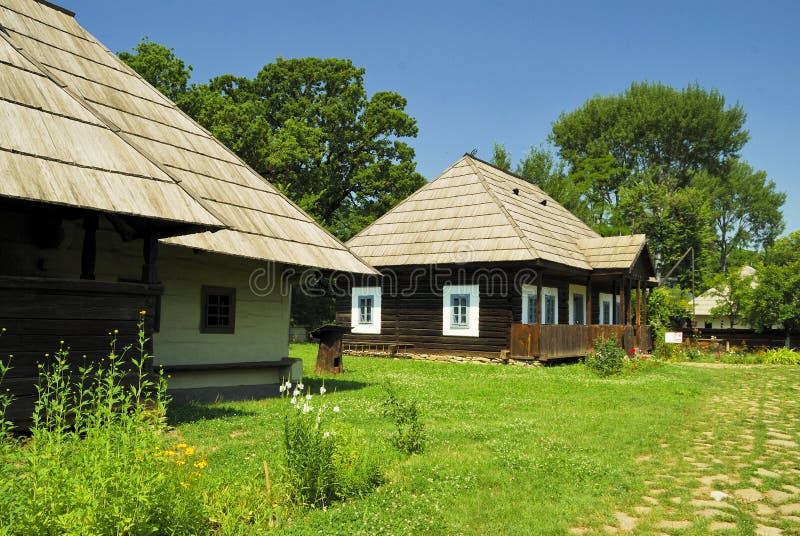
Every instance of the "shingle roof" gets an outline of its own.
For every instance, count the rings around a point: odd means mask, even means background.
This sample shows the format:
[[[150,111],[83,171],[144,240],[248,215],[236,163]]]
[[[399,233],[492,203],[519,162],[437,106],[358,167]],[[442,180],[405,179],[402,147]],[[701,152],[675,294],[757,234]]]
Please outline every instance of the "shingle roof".
[[[630,251],[644,246],[644,236],[603,238],[538,187],[469,155],[465,155],[437,177],[346,243],[354,252],[375,266],[389,266],[419,264],[445,264],[457,262],[495,262],[543,260],[582,270],[623,266],[629,269],[636,257]]]
[[[374,272],[337,240],[217,140],[86,32],[69,13],[32,0],[0,0],[0,131],[15,134],[0,136],[0,195],[196,223],[226,229],[165,239],[167,243],[256,259],[362,273]]]

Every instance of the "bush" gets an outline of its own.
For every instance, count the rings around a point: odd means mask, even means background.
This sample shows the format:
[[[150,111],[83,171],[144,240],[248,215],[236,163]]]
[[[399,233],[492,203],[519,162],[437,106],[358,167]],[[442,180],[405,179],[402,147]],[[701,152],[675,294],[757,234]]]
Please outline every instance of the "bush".
[[[777,348],[765,351],[761,359],[761,363],[769,365],[800,365],[800,353],[786,348]]]
[[[425,450],[426,436],[424,424],[421,419],[421,413],[416,400],[408,400],[398,396],[393,386],[387,381],[384,387],[386,394],[386,398],[383,403],[383,415],[389,417],[394,421],[396,429],[391,438],[392,445],[398,450],[406,454],[419,454]]]
[[[290,381],[281,386],[281,390],[291,405],[284,417],[284,434],[283,438],[285,465],[282,480],[290,500],[301,506],[325,507],[334,501],[360,497],[372,491],[381,483],[382,475],[376,457],[368,455],[368,445],[361,434],[336,422],[340,409],[323,404],[316,410],[312,404],[312,396],[309,391],[304,395],[302,382],[295,385]],[[325,392],[324,385],[319,391],[322,396]]]
[[[112,340],[110,355],[100,363],[87,363],[74,371],[68,362],[69,351],[63,345],[40,369],[40,379],[30,438],[21,444],[13,444],[6,438],[4,453],[10,463],[5,463],[0,488],[0,526],[8,527],[10,533],[41,534],[196,534],[206,532],[208,523],[197,482],[207,463],[189,445],[166,443],[164,416],[166,398],[163,377],[154,382],[144,369],[150,358],[146,352],[142,317],[139,324],[138,357],[126,362],[127,347],[118,355]]]
[[[599,376],[605,377],[618,374],[622,371],[624,360],[626,356],[624,351],[617,340],[613,338],[598,338],[593,341],[593,351],[588,354],[585,359],[586,366],[593,372]]]

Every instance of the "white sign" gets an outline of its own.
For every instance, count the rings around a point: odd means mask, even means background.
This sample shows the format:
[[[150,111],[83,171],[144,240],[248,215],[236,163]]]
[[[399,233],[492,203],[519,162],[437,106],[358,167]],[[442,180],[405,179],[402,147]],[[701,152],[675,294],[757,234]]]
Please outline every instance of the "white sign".
[[[665,343],[674,344],[681,344],[683,341],[683,332],[665,332]]]

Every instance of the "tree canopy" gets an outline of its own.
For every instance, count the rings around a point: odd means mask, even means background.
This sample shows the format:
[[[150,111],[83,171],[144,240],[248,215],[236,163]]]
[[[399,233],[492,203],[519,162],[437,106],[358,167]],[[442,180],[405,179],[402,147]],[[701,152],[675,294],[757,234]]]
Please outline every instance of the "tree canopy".
[[[172,49],[144,41],[131,53],[121,53],[120,57],[171,98],[189,115],[235,152],[254,169],[340,238],[347,239],[422,185],[425,180],[416,170],[414,149],[404,140],[417,136],[417,122],[405,112],[406,100],[399,94],[387,91],[376,92],[369,98],[364,85],[365,69],[354,66],[350,60],[310,58],[278,60],[264,66],[253,79],[224,74],[204,83],[185,88],[189,72],[185,68],[181,77],[176,74],[184,64],[175,58]]]
[[[515,171],[536,183],[603,235],[646,233],[658,269],[666,273],[690,247],[694,248],[698,283],[709,283],[712,273],[728,270],[730,257],[740,258],[739,251],[749,248],[762,250],[774,241],[784,229],[781,208],[786,198],[764,171],[755,170],[740,158],[740,152],[750,135],[744,127],[746,116],[740,104],[729,106],[717,90],[707,90],[695,84],[679,90],[660,83],[641,82],[633,84],[620,94],[592,97],[574,111],[562,113],[553,124],[549,139],[554,149],[539,147],[521,160]],[[678,283],[687,287],[691,276],[689,263],[681,263],[675,272]],[[525,167],[546,160],[556,174],[526,173]],[[501,145],[495,148],[495,164],[502,155],[510,163],[510,156]]]
[[[168,48],[144,37],[137,46],[133,49],[133,53],[129,52],[120,52],[118,56],[152,85],[173,101],[177,100],[187,89],[187,85],[191,76],[192,67],[176,56],[173,48]]]

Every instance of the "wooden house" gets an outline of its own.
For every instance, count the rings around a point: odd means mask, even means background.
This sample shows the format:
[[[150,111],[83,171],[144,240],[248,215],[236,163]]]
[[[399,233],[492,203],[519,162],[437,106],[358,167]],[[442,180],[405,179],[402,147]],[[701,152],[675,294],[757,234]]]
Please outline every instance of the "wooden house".
[[[346,243],[352,251],[378,269],[383,276],[340,280],[341,292],[337,302],[337,323],[352,326],[352,334],[345,338],[345,347],[351,350],[380,350],[481,357],[505,355],[517,359],[550,359],[585,355],[596,336],[618,337],[627,348],[651,346],[644,299],[654,272],[644,235],[601,237],[538,187],[467,154],[449,168]]]
[[[161,94],[76,23],[72,13],[40,0],[0,0],[0,297],[1,357],[13,353],[12,370],[6,382],[20,398],[11,417],[25,415],[33,401],[37,361],[65,340],[75,361],[85,354],[91,359],[108,352],[109,333],[119,329],[120,344],[132,342],[140,310],[147,310],[147,334],[153,336],[154,361],[171,375],[170,390],[177,398],[214,398],[263,394],[283,376],[301,374],[297,362],[288,360],[289,286],[307,268],[368,274],[375,272]]]

